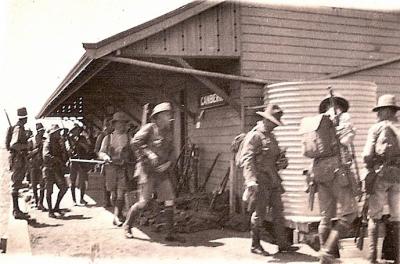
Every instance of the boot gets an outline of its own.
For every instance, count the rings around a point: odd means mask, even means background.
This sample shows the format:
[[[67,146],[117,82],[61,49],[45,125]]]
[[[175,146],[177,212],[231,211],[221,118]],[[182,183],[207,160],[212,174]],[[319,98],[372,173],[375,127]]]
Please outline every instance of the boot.
[[[123,204],[123,200],[116,200],[115,204],[116,204],[114,208],[114,214],[113,225],[120,227],[123,225],[123,221],[122,223],[121,218]]]
[[[36,206],[37,207],[38,207],[40,202],[39,203],[39,198],[37,190],[37,185],[35,184],[33,184],[32,187],[34,198]]]
[[[339,220],[335,225],[333,229],[329,232],[329,235],[323,246],[321,250],[320,261],[321,264],[329,264],[334,263],[335,256],[334,255],[336,246],[338,245],[340,234],[343,234],[349,228],[347,224]]]
[[[275,235],[275,236],[277,239],[278,248],[278,252],[282,253],[283,252],[294,252],[298,250],[300,248],[298,247],[291,246],[288,240],[285,226],[282,224],[285,222],[275,221],[274,229]]]
[[[133,226],[135,219],[139,213],[139,207],[137,203],[135,203],[135,204],[131,206],[127,214],[126,220],[123,225],[125,237],[129,239],[133,238],[133,235],[131,230]]]
[[[60,206],[61,201],[63,197],[67,191],[67,188],[63,188],[65,189],[61,189],[58,194],[57,197],[56,203],[54,207],[53,212],[56,212],[61,213]]]
[[[56,214],[55,216],[52,205],[52,201],[51,194],[48,194],[46,197],[47,202],[48,206],[48,216],[51,218],[56,218]]]
[[[13,215],[15,219],[28,219],[29,217],[29,215],[25,213],[22,212],[19,207],[18,200],[18,193],[12,193],[12,197],[13,211]]]
[[[320,247],[322,248],[328,238],[329,234],[331,230],[331,228],[325,225],[323,226],[319,226],[318,229],[320,243]],[[336,258],[340,258],[339,247],[338,242],[333,249],[333,253],[332,255]]]
[[[84,196],[86,191],[86,182],[84,182],[80,187],[80,204],[85,205],[89,204],[88,203],[88,202],[84,200]]]
[[[369,219],[368,228],[368,232],[369,244],[368,246],[369,250],[367,260],[368,258],[369,263],[377,263],[377,249],[379,233],[379,220],[375,219]]]
[[[392,222],[393,230],[393,234],[394,242],[393,240],[394,256],[394,262],[395,264],[399,264],[400,262],[400,245],[399,247],[400,241],[400,222],[398,221],[394,221]]]
[[[73,202],[73,205],[76,206],[77,206],[76,198],[75,187],[76,186],[71,185],[70,190],[71,190],[71,194]]]
[[[175,242],[185,243],[187,241],[182,237],[178,236],[175,232],[174,227],[174,211],[172,206],[166,206],[164,214],[165,214],[167,233],[165,239],[166,241]]]
[[[110,198],[110,192],[106,190],[104,190],[104,207],[110,207],[112,206]]]
[[[42,189],[40,189],[39,194],[38,210],[43,210],[41,211],[45,210],[45,208],[43,204],[45,191]]]
[[[251,253],[252,253],[264,256],[269,256],[270,254],[266,251],[265,251],[261,245],[260,240],[260,229],[257,227],[252,227],[251,231],[250,232],[252,240],[251,249]]]

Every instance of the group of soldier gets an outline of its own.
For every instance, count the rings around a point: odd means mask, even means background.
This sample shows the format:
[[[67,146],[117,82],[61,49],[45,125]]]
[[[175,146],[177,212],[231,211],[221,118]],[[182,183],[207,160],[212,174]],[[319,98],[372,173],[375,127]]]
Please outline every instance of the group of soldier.
[[[180,241],[184,243],[184,239],[175,234],[173,230],[174,216],[174,194],[171,178],[173,144],[172,129],[172,108],[170,103],[165,102],[155,106],[150,116],[151,122],[146,124],[138,131],[134,131],[129,125],[130,118],[123,112],[115,112],[111,119],[104,120],[103,129],[97,137],[95,144],[91,144],[90,140],[85,136],[83,127],[77,124],[69,131],[54,124],[47,132],[45,138],[45,129],[41,123],[36,124],[36,135],[28,139],[25,127],[27,120],[27,112],[26,108],[17,109],[18,121],[12,128],[12,134],[9,145],[12,189],[11,193],[12,197],[13,215],[16,219],[28,219],[29,215],[19,209],[18,196],[27,168],[29,168],[32,189],[36,208],[48,212],[49,217],[54,218],[60,217],[65,212],[59,207],[62,200],[69,187],[71,194],[74,205],[78,205],[75,192],[77,186],[80,191],[79,205],[86,205],[85,195],[88,179],[88,171],[93,168],[93,163],[101,164],[101,172],[104,177],[105,199],[105,206],[114,206],[113,224],[119,227],[123,226],[125,238],[133,238],[132,228],[140,212],[153,197],[153,193],[157,193],[157,199],[165,204],[164,211],[167,231],[165,239],[169,241]],[[131,206],[124,220],[122,213],[126,193],[133,188],[136,183],[140,196],[137,202]],[[53,207],[52,195],[55,184],[58,188],[57,198]],[[69,170],[70,182],[69,186],[65,177]],[[46,197],[47,209],[43,204]]]
[[[105,177],[105,190],[114,207],[113,225],[122,226],[126,238],[133,238],[132,228],[137,217],[155,193],[158,200],[164,203],[164,209],[167,231],[166,240],[185,241],[173,232],[174,214],[174,193],[171,181],[173,144],[172,129],[172,109],[170,103],[161,103],[154,107],[150,117],[151,122],[142,126],[135,134],[127,132],[129,119],[124,112],[116,112],[110,120],[106,120],[103,131],[97,137],[94,152],[102,163],[102,172]],[[61,213],[60,203],[68,188],[64,176],[67,161],[75,158],[80,159],[90,158],[89,144],[82,134],[82,128],[76,125],[67,135],[63,129],[54,124],[47,132],[48,137],[44,139],[44,128],[39,122],[36,126],[37,134],[28,141],[24,128],[27,118],[26,108],[22,108],[18,110],[19,120],[13,129],[11,144],[11,155],[13,214],[15,218],[24,218],[28,216],[18,208],[18,191],[25,173],[26,164],[29,160],[34,198],[38,209],[44,210],[43,200],[46,196],[49,217],[56,217],[55,213]],[[281,195],[284,191],[278,171],[286,168],[289,162],[273,133],[274,128],[283,125],[281,118],[285,112],[277,105],[270,104],[261,112],[256,113],[263,118],[244,138],[240,158],[245,180],[246,194],[252,204],[251,227],[251,253],[269,255],[261,246],[260,239],[267,208],[271,208],[279,252],[290,252],[296,249],[289,245],[286,239],[283,210]],[[330,156],[314,159],[311,168],[318,190],[321,219],[318,229],[321,247],[320,263],[332,263],[339,255],[338,244],[339,238],[348,232],[358,215],[357,201],[350,181],[337,171],[340,165],[349,155],[340,155],[340,153],[347,153],[355,135],[350,116],[347,112],[350,106],[349,101],[342,96],[336,95],[320,101],[319,112],[333,120],[339,140],[336,152]],[[372,263],[377,263],[378,227],[382,217],[384,203],[388,202],[394,237],[399,239],[400,217],[399,205],[400,199],[400,149],[399,145],[400,133],[396,113],[400,108],[397,104],[393,95],[382,95],[372,110],[377,113],[378,122],[370,128],[362,157],[368,172],[365,178],[365,189],[369,197],[369,251],[368,260]],[[85,193],[88,167],[86,163],[70,162],[70,188],[73,200],[76,205],[75,191],[77,177],[80,191],[80,204],[86,204]],[[133,178],[137,178],[137,188],[140,194],[138,201],[131,206],[124,221],[122,214],[125,195]],[[399,263],[399,240],[395,239],[393,245],[395,252],[395,263]],[[59,192],[54,207],[52,205],[53,184],[58,186]],[[390,144],[388,131],[392,131],[397,144]],[[37,195],[37,185],[41,187]]]
[[[320,102],[319,111],[321,116],[328,116],[335,126],[336,142],[337,148],[331,155],[313,159],[311,169],[315,181],[318,188],[318,195],[321,219],[318,230],[321,247],[320,253],[320,263],[333,263],[335,258],[340,258],[338,244],[339,238],[347,235],[358,215],[357,194],[354,190],[353,181],[340,171],[341,164],[351,158],[349,152],[355,133],[348,110],[350,106],[349,101],[342,96],[333,94]],[[365,176],[363,188],[368,196],[368,233],[369,243],[367,256],[369,263],[377,263],[378,232],[379,224],[382,220],[384,205],[388,203],[391,224],[393,232],[392,250],[394,263],[399,263],[400,195],[400,124],[396,117],[396,113],[400,108],[393,95],[386,94],[379,97],[377,104],[372,110],[377,113],[378,122],[372,126],[369,130],[363,153],[363,160],[368,171]],[[245,136],[240,156],[246,190],[243,199],[251,202],[254,208],[251,218],[251,253],[263,255],[270,255],[260,244],[260,233],[266,213],[266,208],[272,208],[272,214],[279,251],[291,251],[292,249],[285,241],[283,208],[281,195],[284,191],[278,171],[287,167],[289,162],[272,132],[275,127],[283,125],[281,119],[284,111],[277,105],[268,105],[264,112],[256,112],[264,118]]]

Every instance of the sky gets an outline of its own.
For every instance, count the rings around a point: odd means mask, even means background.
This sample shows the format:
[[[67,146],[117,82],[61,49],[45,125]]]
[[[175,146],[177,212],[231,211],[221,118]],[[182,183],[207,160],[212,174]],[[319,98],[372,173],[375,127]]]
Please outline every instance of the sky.
[[[96,42],[115,34],[140,24],[170,11],[190,2],[189,0],[48,0],[0,0],[0,46],[1,50],[0,69],[1,74],[0,97],[0,138],[8,125],[3,109],[7,109],[12,123],[16,122],[16,109],[22,106],[27,106],[29,117],[28,126],[33,128],[36,121],[34,117],[39,111],[47,99],[84,53],[82,42]],[[400,10],[400,1],[388,0],[347,0],[301,0],[271,0],[266,3],[296,5],[300,2],[302,6],[331,6],[362,9],[393,10]]]

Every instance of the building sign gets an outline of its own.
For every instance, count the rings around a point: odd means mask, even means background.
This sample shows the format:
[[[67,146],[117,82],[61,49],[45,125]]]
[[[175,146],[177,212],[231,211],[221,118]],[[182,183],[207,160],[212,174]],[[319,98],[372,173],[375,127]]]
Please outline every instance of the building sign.
[[[200,109],[205,109],[214,107],[219,106],[225,105],[225,103],[224,99],[216,94],[209,94],[200,97]]]

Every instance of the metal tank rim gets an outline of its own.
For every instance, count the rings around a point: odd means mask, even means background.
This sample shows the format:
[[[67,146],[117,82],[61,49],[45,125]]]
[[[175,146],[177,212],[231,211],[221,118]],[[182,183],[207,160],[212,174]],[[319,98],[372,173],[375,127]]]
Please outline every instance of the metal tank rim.
[[[360,85],[364,84],[368,86],[372,85],[377,86],[375,82],[365,81],[346,80],[342,79],[328,79],[326,80],[317,80],[313,81],[311,80],[305,81],[285,82],[280,82],[267,85],[264,87],[270,88],[286,86],[301,85],[310,84],[316,85],[321,84],[326,84],[333,83],[331,84],[338,83],[336,84]]]

